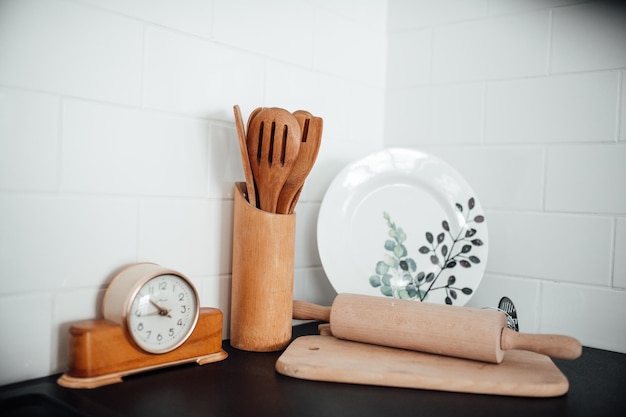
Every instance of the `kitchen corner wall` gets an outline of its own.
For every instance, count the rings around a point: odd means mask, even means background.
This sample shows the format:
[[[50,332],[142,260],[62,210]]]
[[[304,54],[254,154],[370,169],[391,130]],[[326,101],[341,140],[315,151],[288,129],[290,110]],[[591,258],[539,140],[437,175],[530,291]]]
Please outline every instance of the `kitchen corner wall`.
[[[155,262],[189,275],[200,291],[202,305],[218,307],[225,313],[224,337],[228,337],[233,182],[243,180],[231,107],[239,103],[245,118],[257,105],[307,109],[324,118],[324,142],[297,209],[295,297],[328,304],[335,294],[321,268],[316,243],[316,216],[326,187],[342,166],[383,146],[407,146],[425,150],[446,159],[469,180],[486,209],[490,235],[490,252],[486,275],[471,304],[491,307],[508,294],[518,307],[522,331],[571,333],[586,345],[626,352],[626,212],[626,91],[626,22],[623,11],[609,2],[493,0],[265,0],[0,0],[0,328],[0,384],[61,372],[67,365],[67,333],[71,321],[99,317],[102,295],[111,278],[126,264],[143,261]]]
[[[484,206],[489,229],[490,250],[486,274],[470,305],[496,307],[501,296],[509,296],[517,306],[521,332],[564,333],[577,337],[584,345],[626,353],[626,230],[626,8],[619,2],[551,0],[488,0],[431,1],[388,0],[388,80],[384,145],[420,148],[447,160],[468,180]]]
[[[0,0],[0,329],[0,385],[65,370],[67,363],[67,332],[72,321],[99,317],[103,291],[119,269],[134,262],[151,261],[179,271],[190,277],[199,289],[202,306],[219,307],[225,314],[224,337],[228,336],[231,260],[233,183],[243,179],[232,109],[238,103],[245,118],[256,106],[276,106],[292,110],[305,109],[324,118],[324,144],[297,208],[295,292],[298,298],[329,304],[335,295],[321,269],[316,242],[317,212],[326,187],[344,164],[383,146],[386,33],[386,1],[227,0]]]

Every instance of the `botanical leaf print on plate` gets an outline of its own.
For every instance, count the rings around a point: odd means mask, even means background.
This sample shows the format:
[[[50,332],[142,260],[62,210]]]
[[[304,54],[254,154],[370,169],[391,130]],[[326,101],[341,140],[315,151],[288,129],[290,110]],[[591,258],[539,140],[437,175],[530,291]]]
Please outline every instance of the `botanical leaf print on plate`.
[[[468,200],[466,209],[459,203],[455,203],[455,207],[465,220],[458,230],[452,230],[450,223],[444,219],[438,232],[425,232],[425,241],[418,251],[420,256],[415,260],[408,252],[406,243],[409,237],[402,227],[394,222],[388,212],[382,212],[389,228],[388,239],[384,241],[385,256],[375,264],[375,273],[369,277],[370,285],[379,289],[382,294],[389,297],[426,301],[433,291],[445,291],[445,303],[451,305],[460,297],[471,295],[475,289],[463,284],[463,270],[482,262],[480,257],[476,255],[474,249],[483,245],[476,227],[485,221],[483,214],[473,214],[476,200],[472,197]]]

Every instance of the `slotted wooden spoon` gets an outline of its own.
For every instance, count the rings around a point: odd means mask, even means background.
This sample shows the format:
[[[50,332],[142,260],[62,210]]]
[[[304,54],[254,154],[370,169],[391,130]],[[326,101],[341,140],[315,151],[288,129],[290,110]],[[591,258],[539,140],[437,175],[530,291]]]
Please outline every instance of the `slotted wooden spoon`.
[[[323,124],[323,120],[304,110],[299,110],[293,113],[298,122],[302,132],[300,148],[299,153],[292,171],[284,185],[279,197],[277,208],[277,213],[292,213],[302,190],[304,183],[314,164],[318,154],[320,146]]]
[[[252,121],[260,111],[264,109],[264,107],[257,107],[250,113],[247,124],[247,130],[249,130]]]
[[[246,140],[249,159],[257,189],[259,208],[265,211],[275,213],[278,200],[281,191],[294,166],[300,147],[301,130],[297,120],[294,115],[283,109],[277,108],[263,108],[251,121]]]

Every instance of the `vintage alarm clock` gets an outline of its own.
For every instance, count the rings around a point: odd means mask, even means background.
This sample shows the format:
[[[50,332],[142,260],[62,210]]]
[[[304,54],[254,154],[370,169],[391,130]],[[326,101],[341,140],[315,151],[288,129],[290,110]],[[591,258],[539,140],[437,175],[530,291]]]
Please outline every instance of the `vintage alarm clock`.
[[[71,388],[92,388],[122,381],[123,376],[194,361],[201,365],[226,359],[227,354],[222,348],[222,330],[223,314],[218,308],[199,308],[199,298],[195,288],[189,279],[180,273],[152,263],[139,263],[128,266],[115,276],[106,291],[103,302],[103,319],[87,320],[74,323],[70,329],[70,358],[68,370],[57,380],[60,385]]]

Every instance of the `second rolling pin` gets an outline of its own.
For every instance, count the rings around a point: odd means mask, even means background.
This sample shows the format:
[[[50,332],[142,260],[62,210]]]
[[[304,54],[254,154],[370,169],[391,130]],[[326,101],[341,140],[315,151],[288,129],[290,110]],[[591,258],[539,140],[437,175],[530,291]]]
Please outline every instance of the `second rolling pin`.
[[[330,308],[300,301],[293,301],[293,318],[306,320],[310,319],[330,322],[331,334],[337,338],[349,340],[494,363],[500,363],[503,359],[505,350],[517,349],[532,351],[556,358],[565,359],[576,359],[581,355],[582,347],[578,340],[568,336],[541,334],[528,334],[518,333],[506,327],[506,317],[503,312],[469,307],[463,307],[352,294],[338,294]]]

